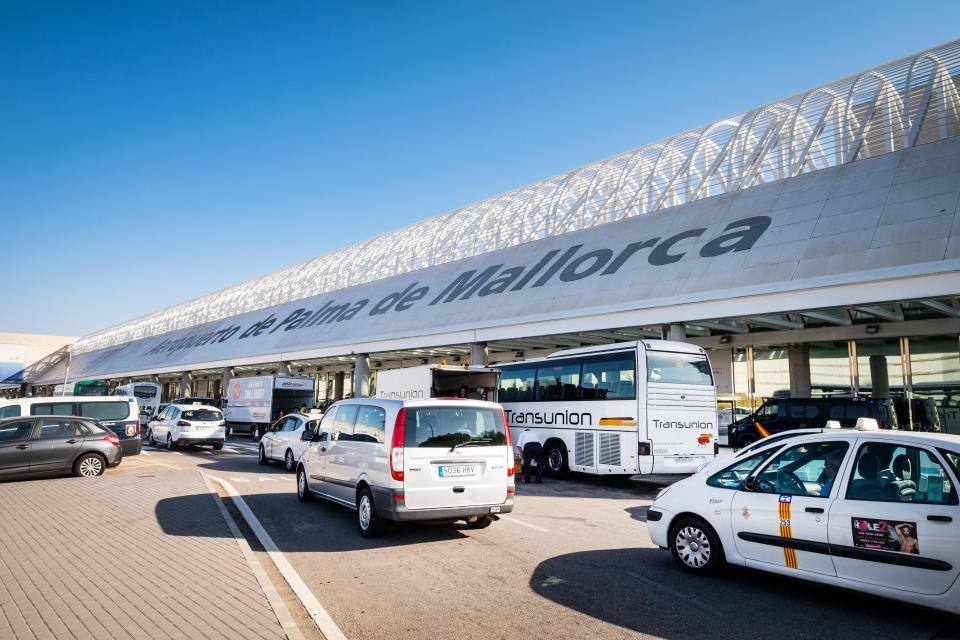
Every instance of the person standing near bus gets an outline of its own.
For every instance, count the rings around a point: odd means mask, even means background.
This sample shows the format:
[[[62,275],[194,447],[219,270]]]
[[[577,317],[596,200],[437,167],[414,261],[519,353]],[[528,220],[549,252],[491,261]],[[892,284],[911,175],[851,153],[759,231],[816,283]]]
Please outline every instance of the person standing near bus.
[[[544,463],[544,454],[543,445],[538,434],[534,431],[530,429],[524,429],[517,441],[516,445],[518,452],[522,457],[523,463],[524,482],[528,484],[530,483],[533,470],[532,463],[535,460],[537,464],[536,469],[536,479],[537,483],[542,483],[542,478]]]

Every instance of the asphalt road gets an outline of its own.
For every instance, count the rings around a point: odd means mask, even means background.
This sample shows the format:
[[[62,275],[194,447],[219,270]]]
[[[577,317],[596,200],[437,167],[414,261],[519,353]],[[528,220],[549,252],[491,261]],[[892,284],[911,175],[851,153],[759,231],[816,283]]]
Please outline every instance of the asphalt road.
[[[348,638],[551,638],[715,638],[719,637],[800,638],[940,639],[960,638],[960,619],[936,612],[790,579],[732,568],[712,579],[694,578],[678,570],[669,554],[650,545],[644,516],[657,488],[624,480],[582,478],[569,481],[546,480],[544,485],[519,485],[515,510],[485,530],[417,524],[392,527],[381,539],[365,540],[357,534],[351,510],[322,502],[303,505],[296,501],[294,479],[277,464],[264,467],[257,464],[253,442],[238,437],[219,453],[200,448],[169,452],[146,449],[147,455],[128,459],[114,473],[164,473],[174,469],[196,468],[228,481],[240,492],[267,531]]]

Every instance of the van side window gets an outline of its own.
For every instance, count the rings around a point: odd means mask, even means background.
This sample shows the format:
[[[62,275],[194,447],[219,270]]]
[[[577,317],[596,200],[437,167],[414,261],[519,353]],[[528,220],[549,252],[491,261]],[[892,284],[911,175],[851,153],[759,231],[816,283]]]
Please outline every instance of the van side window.
[[[819,417],[820,413],[819,407],[814,404],[800,403],[802,404],[792,404],[788,405],[789,417],[793,419],[807,419]]]
[[[763,405],[757,412],[758,418],[765,419],[774,418],[783,415],[783,407],[780,403],[774,402],[770,402]]]
[[[386,417],[385,410],[381,407],[365,405],[361,405],[356,418],[353,435],[353,441],[379,443],[383,443],[385,439],[385,425]]]
[[[19,405],[13,405],[5,407],[0,407],[0,419],[12,417],[19,417],[21,414],[21,409]]]
[[[129,403],[125,402],[81,402],[79,415],[96,420],[104,420],[111,421],[124,420],[128,418],[130,412]]]
[[[65,416],[74,415],[74,403],[48,403],[46,404],[35,404],[31,406],[31,415],[56,415]]]
[[[342,405],[337,412],[336,422],[337,440],[342,441],[353,441],[354,425],[359,407],[359,405]]]

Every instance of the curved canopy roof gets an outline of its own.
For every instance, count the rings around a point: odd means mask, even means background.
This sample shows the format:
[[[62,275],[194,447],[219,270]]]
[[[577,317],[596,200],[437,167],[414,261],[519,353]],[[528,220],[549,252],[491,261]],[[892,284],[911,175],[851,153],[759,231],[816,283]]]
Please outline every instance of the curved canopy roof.
[[[74,353],[95,350],[425,268],[736,191],[960,134],[960,96],[956,87],[960,69],[960,44],[958,40],[618,155],[321,256],[85,336],[74,345]]]

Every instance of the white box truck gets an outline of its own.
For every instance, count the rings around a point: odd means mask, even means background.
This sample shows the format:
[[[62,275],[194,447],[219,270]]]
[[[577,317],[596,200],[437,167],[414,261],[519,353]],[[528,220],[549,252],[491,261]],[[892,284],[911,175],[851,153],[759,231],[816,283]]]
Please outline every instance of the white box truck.
[[[241,377],[231,379],[225,396],[226,404],[224,408],[225,419],[229,433],[262,433],[281,415],[297,411],[302,405],[313,406],[315,399],[315,378],[309,377],[274,375]]]
[[[468,367],[436,364],[396,369],[381,370],[377,374],[376,398],[409,400],[445,397],[459,397],[463,388],[466,398],[497,402],[499,373],[496,369],[481,367]]]

